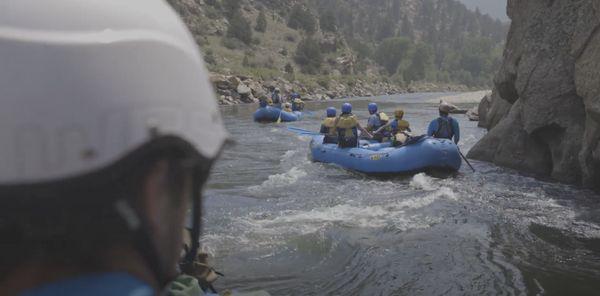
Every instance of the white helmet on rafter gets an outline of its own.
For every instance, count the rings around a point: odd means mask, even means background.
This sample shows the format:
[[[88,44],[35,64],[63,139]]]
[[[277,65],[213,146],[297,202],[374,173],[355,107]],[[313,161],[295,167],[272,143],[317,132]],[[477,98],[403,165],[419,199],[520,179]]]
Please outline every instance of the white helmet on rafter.
[[[157,137],[166,136],[181,139],[206,159],[212,159],[218,154],[227,136],[221,120],[215,96],[197,46],[187,29],[171,8],[163,0],[55,0],[49,1],[29,0],[3,0],[0,4],[0,154],[0,186],[23,185],[57,181],[96,171],[111,165]]]

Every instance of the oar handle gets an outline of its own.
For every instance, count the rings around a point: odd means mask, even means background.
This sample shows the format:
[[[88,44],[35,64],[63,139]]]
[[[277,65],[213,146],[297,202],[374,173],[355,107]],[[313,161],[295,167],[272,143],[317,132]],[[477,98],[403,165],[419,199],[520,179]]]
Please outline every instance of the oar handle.
[[[458,151],[460,155],[465,161],[470,168],[471,168],[473,172],[477,172],[476,171],[464,154],[461,151],[459,147],[458,150]]]

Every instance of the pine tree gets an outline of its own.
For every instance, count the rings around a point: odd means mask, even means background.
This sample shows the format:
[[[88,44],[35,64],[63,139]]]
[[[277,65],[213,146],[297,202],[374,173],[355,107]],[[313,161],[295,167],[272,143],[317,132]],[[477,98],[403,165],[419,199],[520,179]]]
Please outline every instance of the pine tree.
[[[325,32],[336,32],[337,30],[337,23],[335,15],[332,10],[326,10],[320,17],[320,22],[319,20],[321,30]]]
[[[229,19],[231,19],[238,13],[241,6],[240,0],[222,0],[222,7],[225,14]]]
[[[401,62],[407,57],[411,44],[409,40],[405,38],[399,37],[394,38],[390,38],[386,39],[380,44],[375,53],[375,60],[382,66],[387,70],[388,74],[392,75],[395,74]]]
[[[266,32],[267,28],[267,19],[264,10],[261,10],[257,18],[256,23],[255,30],[258,32]]]
[[[239,12],[234,14],[229,22],[229,25],[227,35],[228,37],[235,38],[240,40],[246,44],[251,44],[252,40],[252,30],[249,21],[245,19],[241,13]]]
[[[314,16],[308,11],[303,8],[300,4],[296,4],[292,9],[289,16],[288,23],[288,27],[295,29],[303,29],[306,33],[311,34],[315,33],[317,28],[316,29],[317,22]]]
[[[301,41],[298,45],[295,55],[294,60],[301,66],[303,71],[310,74],[316,74],[320,68],[323,61],[323,59],[319,43],[315,39],[308,37]]]
[[[404,73],[404,80],[408,82],[413,81],[419,81],[423,80],[427,77],[427,73],[431,71],[433,67],[433,56],[431,48],[425,44],[420,44],[416,46],[416,47],[413,55],[411,59],[411,63]]]

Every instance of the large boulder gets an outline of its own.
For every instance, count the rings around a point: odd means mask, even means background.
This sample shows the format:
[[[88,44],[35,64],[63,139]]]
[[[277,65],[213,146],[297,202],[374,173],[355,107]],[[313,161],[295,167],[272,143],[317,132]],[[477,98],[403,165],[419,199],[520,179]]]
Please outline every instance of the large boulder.
[[[495,87],[489,110],[485,115],[485,126],[491,130],[470,152],[469,157],[492,162],[505,166],[550,177],[560,181],[580,184],[600,189],[600,92],[600,77],[597,73],[600,63],[600,2],[595,0],[565,1],[531,0],[508,0],[508,13],[512,21],[501,68],[494,81]]]
[[[478,111],[478,106],[476,106],[468,110],[466,114],[469,120],[472,121],[479,121],[480,119],[480,117]]]
[[[226,89],[230,89],[231,85],[229,81],[229,77],[224,75],[215,74],[210,77],[210,80],[213,85],[215,89],[225,90]]]

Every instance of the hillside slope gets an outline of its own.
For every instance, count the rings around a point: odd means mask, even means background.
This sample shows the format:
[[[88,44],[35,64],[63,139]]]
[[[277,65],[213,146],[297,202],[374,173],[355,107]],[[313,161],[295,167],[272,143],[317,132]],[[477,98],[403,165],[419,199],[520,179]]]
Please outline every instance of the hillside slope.
[[[288,91],[294,88],[314,98],[392,93],[408,91],[458,90],[489,87],[494,73],[499,65],[507,25],[484,15],[470,11],[462,4],[454,0],[296,0],[289,1],[268,0],[168,0],[183,17],[203,51],[210,70],[217,75],[213,81],[221,87],[222,103],[232,102],[237,95],[238,80],[252,89],[253,96],[245,99],[251,101],[265,92],[267,86],[279,86]],[[240,79],[232,79],[231,74]]]

